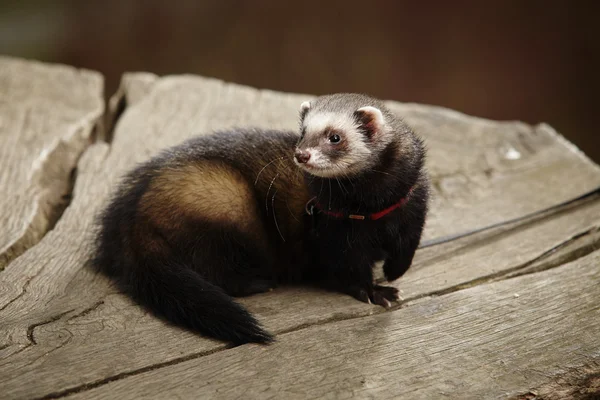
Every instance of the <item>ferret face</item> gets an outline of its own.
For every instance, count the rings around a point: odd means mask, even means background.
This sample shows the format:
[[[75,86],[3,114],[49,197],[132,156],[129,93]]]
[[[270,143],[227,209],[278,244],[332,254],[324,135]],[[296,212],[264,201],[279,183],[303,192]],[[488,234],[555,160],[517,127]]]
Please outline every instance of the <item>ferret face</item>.
[[[377,147],[375,143],[378,139],[377,131],[382,131],[384,127],[382,113],[376,108],[367,106],[356,109],[328,111],[324,109],[312,109],[310,103],[306,102],[301,105],[301,137],[296,147],[294,162],[303,170],[313,175],[326,178],[345,177],[365,171],[373,162],[373,152]]]

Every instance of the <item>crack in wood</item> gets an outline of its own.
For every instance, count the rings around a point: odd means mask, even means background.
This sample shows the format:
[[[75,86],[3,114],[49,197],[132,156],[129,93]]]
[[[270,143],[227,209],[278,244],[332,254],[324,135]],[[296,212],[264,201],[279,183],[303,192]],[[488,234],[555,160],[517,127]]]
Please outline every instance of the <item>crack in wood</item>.
[[[115,127],[125,111],[128,107],[127,96],[128,95],[124,92],[118,93],[113,98],[109,99],[109,106],[106,113],[105,117],[106,123],[107,128],[104,135],[101,139],[107,143],[111,144],[114,138]]]
[[[49,151],[43,162],[36,171],[36,179],[42,192],[48,189],[49,183],[44,184],[43,182],[52,182],[52,186],[56,186],[55,182],[58,178],[66,185],[59,195],[39,197],[38,202],[41,209],[21,237],[0,254],[0,272],[9,266],[11,262],[29,249],[37,245],[47,234],[53,230],[72,202],[77,175],[77,164],[92,143],[89,139],[82,145],[81,149],[77,149],[77,138],[71,143],[61,139],[57,145]],[[61,164],[64,155],[72,151],[76,153],[71,168],[68,173],[58,177],[46,176],[55,169],[47,166],[56,163]],[[91,136],[93,131],[99,129],[99,118],[91,128]],[[82,132],[87,128],[83,125],[77,129]]]
[[[98,301],[91,306],[83,310],[79,313],[74,315],[67,320],[70,321],[74,319],[82,317],[90,313],[98,308],[106,302],[103,299]]]
[[[16,158],[5,162],[22,164],[13,166],[23,172],[11,175],[16,181],[5,182],[10,190],[14,190],[13,185],[19,184],[23,192],[11,193],[20,204],[21,195],[27,202],[15,207],[16,214],[10,216],[9,222],[14,225],[21,224],[2,239],[0,254],[0,272],[26,251],[36,246],[56,226],[71,203],[77,172],[77,165],[81,157],[98,138],[105,135],[105,120],[107,109],[103,96],[103,78],[96,72],[69,68],[57,65],[40,70],[40,66],[26,63],[16,59],[0,57],[3,68],[2,79],[3,89],[9,97],[18,92],[16,103],[6,111],[9,119],[17,118],[7,133],[14,132],[14,136],[21,135],[25,139],[9,141],[9,154],[14,153]],[[60,84],[70,81],[77,89],[70,93],[59,88]],[[56,115],[46,121],[41,119],[53,108],[56,101]],[[20,161],[19,156],[28,153],[31,157]],[[66,105],[80,101],[70,109],[65,109]],[[62,101],[61,96],[72,96],[68,101]],[[15,217],[23,220],[11,222]]]
[[[41,322],[30,325],[27,329],[27,334],[26,334],[28,339],[33,345],[37,345],[37,341],[35,340],[34,333],[35,328],[45,325],[49,324],[58,320],[64,316],[65,315],[74,311],[74,309],[70,309],[72,310],[69,310],[53,316]]]
[[[32,281],[34,279],[41,274],[44,270],[46,266],[46,264],[43,265],[33,276],[29,277],[23,285],[23,286],[20,293],[1,307],[0,308],[0,312],[4,310],[14,302],[21,298],[25,293],[27,293],[28,288]]]
[[[600,241],[594,241],[593,246],[584,246],[585,252],[580,249],[575,249],[561,258],[559,262],[551,262],[543,264],[538,268],[530,269],[530,267],[546,259],[572,244],[589,236],[600,233],[600,226],[596,226],[585,231],[576,234],[547,250],[540,255],[511,269],[479,279],[453,286],[442,290],[430,292],[409,298],[387,310],[374,310],[370,309],[368,313],[350,316],[346,315],[338,315],[316,322],[303,324],[276,332],[277,336],[295,332],[311,327],[322,326],[330,323],[368,317],[386,312],[393,312],[412,305],[415,301],[429,297],[438,297],[486,283],[490,283],[548,270],[583,257],[594,251]],[[177,358],[164,362],[125,372],[92,382],[66,389],[61,391],[48,394],[37,399],[56,399],[97,388],[111,382],[170,366],[219,352],[231,349],[238,346],[225,345],[205,352],[200,352]],[[522,273],[516,274],[514,273],[522,270]],[[100,305],[98,301],[96,307]]]
[[[585,256],[597,249],[600,239],[592,245],[585,246],[567,254],[557,262],[543,264],[534,269],[530,269],[531,266],[547,258],[576,241],[580,240],[583,238],[600,232],[600,227],[594,227],[583,232],[578,233],[547,250],[537,257],[524,263],[512,268],[504,270],[498,273],[466,282],[437,291],[427,292],[420,295],[407,298],[387,310],[382,310],[374,309],[371,313],[352,316],[337,315],[327,319],[314,323],[310,323],[299,325],[276,333],[279,335],[293,332],[313,326],[317,326],[340,321],[361,318],[386,312],[392,312],[409,306],[414,302],[421,299],[431,297],[438,297],[480,285],[514,278],[551,269],[576,260]]]
[[[31,343],[29,343],[25,345],[16,345],[12,343],[4,345],[0,349],[0,350],[4,350],[14,346],[18,346],[19,347],[17,350],[13,350],[8,356],[1,358],[2,362],[6,360],[6,362],[0,364],[0,368],[7,364],[11,362],[7,360],[10,356],[11,360],[12,358],[33,346]],[[28,365],[30,364],[29,362]]]
[[[494,274],[492,274],[437,291],[423,294],[411,299],[408,299],[404,302],[417,300],[421,298],[428,297],[440,296],[483,284],[509,279],[533,273],[545,271],[576,260],[589,254],[598,248],[597,245],[600,241],[585,246],[572,252],[567,253],[560,261],[543,264],[534,269],[530,269],[531,266],[547,258],[576,241],[580,240],[585,237],[600,232],[600,226],[594,226],[594,227],[582,232],[576,234],[554,246],[533,259],[512,268],[506,269]],[[522,273],[517,272],[522,271]]]
[[[513,226],[517,227],[523,224],[531,223],[549,217],[554,217],[572,208],[586,203],[590,201],[595,200],[600,196],[600,186],[588,192],[580,195],[576,197],[537,211],[511,219],[502,221],[474,229],[427,240],[422,241],[418,248],[421,249],[436,246],[455,241],[477,234]]]
[[[35,400],[41,400],[56,399],[83,392],[102,386],[106,384],[132,376],[138,375],[147,372],[174,365],[191,360],[199,358],[223,351],[238,347],[233,345],[223,345],[223,346],[207,351],[195,353],[185,356],[177,358],[164,362],[125,372],[99,380],[45,395],[34,399]]]

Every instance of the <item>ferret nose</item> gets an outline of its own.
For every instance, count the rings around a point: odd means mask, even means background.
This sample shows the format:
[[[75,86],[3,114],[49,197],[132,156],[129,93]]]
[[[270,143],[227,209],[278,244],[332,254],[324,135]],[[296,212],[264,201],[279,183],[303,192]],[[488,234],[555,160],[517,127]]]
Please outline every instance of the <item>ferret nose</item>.
[[[295,157],[298,162],[301,163],[306,163],[310,160],[311,156],[310,152],[301,150],[297,150],[295,153]]]

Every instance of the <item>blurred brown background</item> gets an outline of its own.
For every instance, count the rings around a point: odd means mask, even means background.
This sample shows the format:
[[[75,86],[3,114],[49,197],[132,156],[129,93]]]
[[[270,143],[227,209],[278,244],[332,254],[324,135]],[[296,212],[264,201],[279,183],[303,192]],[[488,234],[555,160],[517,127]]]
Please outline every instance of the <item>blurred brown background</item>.
[[[600,3],[592,1],[396,1],[389,0],[370,1],[198,0],[14,1],[0,0],[0,53],[97,69],[107,77],[107,94],[114,92],[123,71],[150,71],[158,74],[194,73],[268,89],[319,94],[342,91],[364,92],[386,99],[442,105],[474,115],[496,119],[518,119],[533,123],[547,121],[600,163],[600,140],[597,130],[597,97],[600,90]]]

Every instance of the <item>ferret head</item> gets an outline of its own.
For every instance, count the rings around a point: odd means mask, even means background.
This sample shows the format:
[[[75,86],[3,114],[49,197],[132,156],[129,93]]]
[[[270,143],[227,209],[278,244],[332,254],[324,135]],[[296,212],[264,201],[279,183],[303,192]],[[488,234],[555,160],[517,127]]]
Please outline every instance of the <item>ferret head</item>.
[[[394,131],[392,126],[393,116],[380,101],[366,96],[355,94],[337,94],[320,97],[310,102],[301,103],[300,120],[300,130],[301,136],[295,151],[295,162],[303,170],[313,175],[326,178],[351,176],[367,170],[375,164],[378,159],[377,155],[393,139]]]

